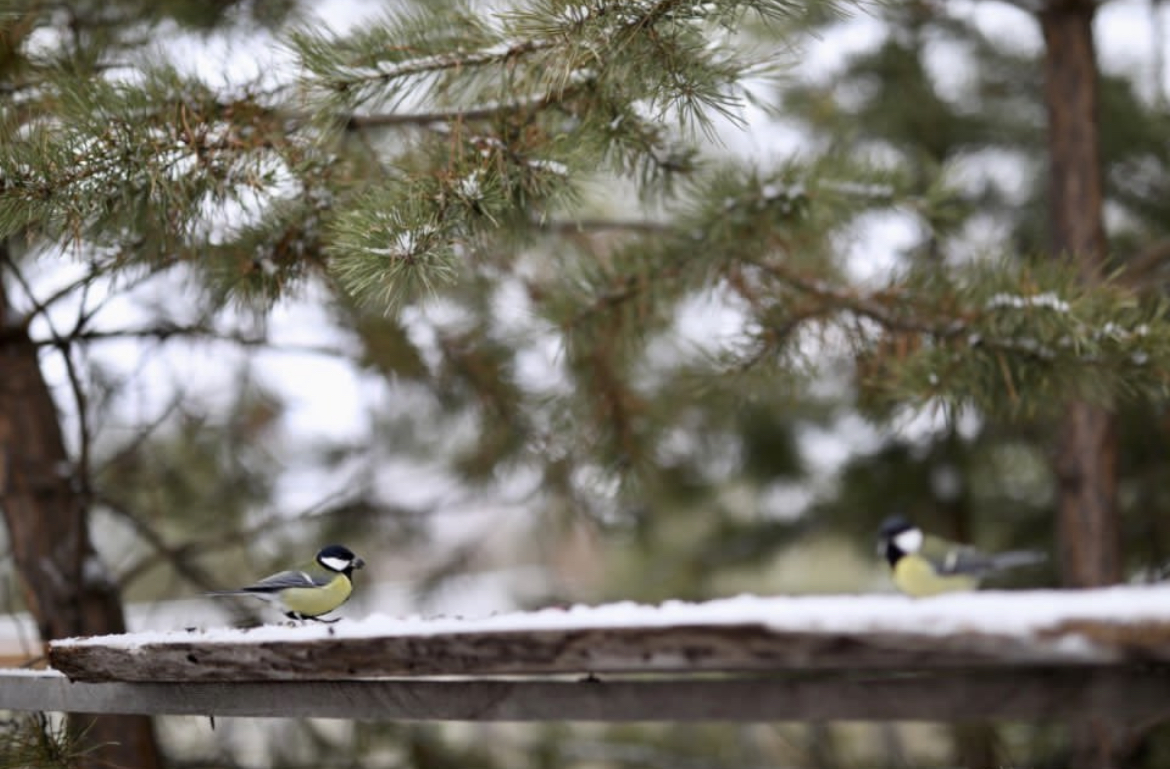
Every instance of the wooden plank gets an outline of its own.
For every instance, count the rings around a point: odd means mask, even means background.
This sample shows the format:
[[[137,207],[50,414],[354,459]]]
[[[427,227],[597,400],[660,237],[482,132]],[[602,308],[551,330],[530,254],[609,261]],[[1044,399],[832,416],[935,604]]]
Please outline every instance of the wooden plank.
[[[79,681],[170,681],[343,680],[413,676],[547,675],[551,673],[718,672],[836,669],[857,671],[947,669],[977,666],[998,667],[1119,664],[1129,661],[1170,660],[1170,623],[1123,626],[1081,622],[1066,632],[1052,631],[1036,636],[999,635],[973,632],[946,634],[899,632],[786,632],[755,624],[592,628],[320,638],[309,640],[208,640],[193,632],[188,639],[128,646],[120,643],[54,643],[50,650],[50,666]]]
[[[1048,720],[1099,716],[1129,721],[1170,718],[1170,676],[1165,669],[1133,670],[1090,668],[1077,670],[956,671],[943,674],[745,678],[684,680],[506,680],[446,681],[423,680],[160,683],[71,683],[61,676],[0,675],[0,709],[102,713],[133,713],[273,717],[314,717],[371,720],[542,721],[701,721],[952,720],[977,719]]]

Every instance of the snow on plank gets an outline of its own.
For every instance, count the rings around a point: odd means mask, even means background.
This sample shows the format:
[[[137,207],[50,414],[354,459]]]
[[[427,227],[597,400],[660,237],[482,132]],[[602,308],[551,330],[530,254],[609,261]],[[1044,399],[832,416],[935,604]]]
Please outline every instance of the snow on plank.
[[[77,681],[175,681],[353,680],[395,677],[777,671],[817,669],[875,671],[1010,667],[1114,666],[1170,661],[1170,585],[1073,591],[987,592],[917,600],[896,596],[741,597],[700,603],[668,602],[656,607],[626,603],[497,615],[483,618],[395,618],[379,615],[332,624],[274,625],[251,629],[197,629],[61,640],[50,645],[50,664]]]

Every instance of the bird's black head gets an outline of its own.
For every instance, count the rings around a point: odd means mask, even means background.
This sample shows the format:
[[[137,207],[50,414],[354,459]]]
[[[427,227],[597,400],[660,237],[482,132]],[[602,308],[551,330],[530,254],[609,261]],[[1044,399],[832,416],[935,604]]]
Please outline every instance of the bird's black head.
[[[340,545],[328,545],[320,550],[316,556],[316,560],[323,568],[349,576],[354,569],[361,569],[364,565],[364,561],[347,548]]]
[[[886,518],[879,527],[878,552],[885,557],[892,567],[907,553],[916,551],[921,544],[921,531],[900,514]]]
[[[879,530],[879,536],[884,540],[891,539],[901,533],[910,529],[915,528],[914,524],[910,523],[903,515],[893,515],[885,519],[881,524]]]

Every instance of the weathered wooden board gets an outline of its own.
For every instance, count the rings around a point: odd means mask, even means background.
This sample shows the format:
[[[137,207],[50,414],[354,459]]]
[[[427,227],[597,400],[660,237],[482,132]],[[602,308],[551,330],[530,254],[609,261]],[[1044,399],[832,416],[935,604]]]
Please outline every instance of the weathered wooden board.
[[[1165,670],[1119,670],[1114,668],[1030,669],[982,670],[910,675],[873,674],[866,676],[761,676],[733,679],[702,677],[690,680],[646,680],[608,679],[580,681],[514,680],[439,681],[426,680],[139,683],[71,683],[59,675],[0,674],[0,709],[97,713],[129,713],[275,717],[314,717],[371,720],[545,721],[739,721],[916,720],[947,721],[978,719],[1038,720],[1101,717],[1123,722],[1170,719],[1170,677]]]
[[[1170,662],[1170,622],[1113,624],[1099,621],[1077,621],[1028,636],[965,632],[948,634],[872,632],[784,632],[755,624],[592,628],[422,634],[257,641],[204,638],[197,634],[164,643],[54,643],[50,650],[50,664],[71,679],[90,682],[113,681],[193,682],[204,681],[351,680],[392,677],[642,673],[683,673],[808,670],[893,671],[940,670],[971,667],[1086,666]]]

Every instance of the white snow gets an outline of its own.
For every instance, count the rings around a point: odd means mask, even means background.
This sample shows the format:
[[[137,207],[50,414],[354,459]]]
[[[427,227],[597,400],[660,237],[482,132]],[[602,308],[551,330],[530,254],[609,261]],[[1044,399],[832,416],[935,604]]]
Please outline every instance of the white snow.
[[[892,185],[884,184],[870,184],[844,180],[838,181],[823,181],[820,186],[825,189],[840,194],[875,199],[882,199],[893,198],[896,194],[896,190]]]
[[[873,633],[908,633],[935,636],[970,633],[1026,638],[1075,620],[1121,623],[1170,620],[1170,584],[1147,586],[1124,586],[1087,590],[987,591],[916,600],[898,595],[839,595],[766,597],[747,595],[698,603],[670,601],[654,606],[628,602],[499,614],[476,618],[371,615],[361,620],[342,620],[334,624],[270,625],[250,629],[220,628],[145,632],[54,641],[55,646],[99,646],[133,649],[150,644],[181,643],[238,643],[450,634],[492,633],[516,631],[565,631],[604,628],[656,628],[687,625],[762,625],[778,632]],[[1065,635],[1057,650],[1072,653],[1092,646],[1074,635]]]
[[[5,679],[19,678],[54,679],[65,679],[64,675],[58,671],[51,669],[9,668],[0,668],[0,676]]]
[[[807,196],[807,191],[804,184],[799,181],[790,185],[775,183],[766,183],[761,189],[761,194],[768,200],[774,200],[778,198],[784,198],[793,200]]]
[[[568,176],[568,169],[566,165],[558,161],[543,159],[528,160],[527,164],[529,167],[547,171],[551,173],[564,176]]]
[[[558,14],[559,18],[558,20],[568,25],[574,25],[582,23],[592,17],[593,13],[593,9],[586,5],[576,5],[565,8]]]
[[[1002,293],[996,294],[989,299],[986,305],[987,309],[1002,308],[1009,308],[1022,309],[1028,307],[1045,307],[1057,312],[1069,312],[1071,308],[1069,304],[1054,293],[1046,292],[1040,294],[1024,296]]]

